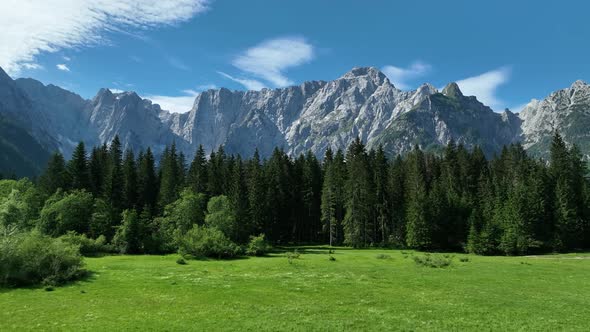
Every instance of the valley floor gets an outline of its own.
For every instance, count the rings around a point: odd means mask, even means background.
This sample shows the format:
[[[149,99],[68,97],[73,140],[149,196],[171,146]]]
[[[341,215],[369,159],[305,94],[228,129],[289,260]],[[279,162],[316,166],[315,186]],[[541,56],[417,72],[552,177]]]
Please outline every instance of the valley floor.
[[[417,265],[411,256],[423,254],[389,250],[357,250],[337,248],[332,262],[325,248],[300,249],[301,258],[289,261],[283,252],[265,257],[240,259],[228,261],[188,261],[188,265],[177,265],[177,255],[161,256],[111,256],[86,259],[87,269],[93,273],[89,278],[49,291],[39,288],[0,290],[0,331],[36,330],[149,331],[286,330],[314,331],[319,330],[501,330],[555,331],[560,330],[590,331],[590,265],[589,254],[579,254],[523,257],[484,257],[458,254],[454,256],[452,266],[445,268],[431,268]],[[469,257],[469,262],[461,262],[461,257]],[[380,253],[390,256],[377,258]]]

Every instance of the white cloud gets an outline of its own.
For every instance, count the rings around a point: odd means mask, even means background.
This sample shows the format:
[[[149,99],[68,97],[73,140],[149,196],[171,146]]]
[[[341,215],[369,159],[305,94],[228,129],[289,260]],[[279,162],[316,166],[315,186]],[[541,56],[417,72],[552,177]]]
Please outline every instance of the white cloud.
[[[499,86],[507,82],[510,78],[511,70],[507,67],[503,67],[498,69],[486,72],[482,74],[460,80],[456,82],[464,95],[469,96],[476,96],[479,101],[495,110],[500,110],[505,107],[504,103],[497,95],[497,90]]]
[[[113,93],[122,93],[126,91],[120,89],[114,88],[109,88],[109,90]]]
[[[1,21],[0,26],[0,66],[11,75],[17,74],[21,69],[36,64],[36,57],[43,52],[56,52],[62,49],[84,47],[107,43],[108,32],[122,32],[132,29],[145,29],[182,22],[207,9],[209,0],[95,0],[91,1],[71,0],[46,0],[42,1],[2,0],[0,4]]]
[[[223,72],[217,72],[224,77],[243,85],[246,89],[251,90],[261,90],[267,87],[261,82],[257,80],[251,79],[237,78]]]
[[[58,64],[57,63],[56,68],[62,71],[70,72],[70,71],[69,67],[65,64]]]
[[[71,61],[71,58],[67,56],[62,56],[63,60],[68,62]]]
[[[203,85],[199,85],[196,90],[194,89],[189,89],[181,90],[182,94],[177,96],[149,95],[142,97],[151,100],[155,104],[159,104],[162,109],[167,110],[171,112],[178,113],[184,113],[190,111],[196,98],[202,91],[216,88],[215,84],[205,84]]]
[[[190,69],[190,67],[181,60],[175,57],[171,56],[167,56],[167,58],[166,58],[168,62],[172,67],[185,71],[189,71]]]
[[[294,84],[284,73],[287,69],[306,63],[312,60],[314,56],[314,48],[304,38],[298,37],[284,37],[265,41],[253,47],[248,49],[236,57],[232,62],[234,66],[246,73],[267,81],[278,87],[283,87]],[[259,81],[251,80],[247,80],[251,83],[244,83],[256,86],[260,86]]]
[[[382,68],[383,72],[398,89],[406,90],[412,87],[408,84],[412,81],[418,78],[427,74],[432,69],[431,65],[424,63],[420,61],[415,61],[408,68],[404,68],[391,65],[388,65]]]

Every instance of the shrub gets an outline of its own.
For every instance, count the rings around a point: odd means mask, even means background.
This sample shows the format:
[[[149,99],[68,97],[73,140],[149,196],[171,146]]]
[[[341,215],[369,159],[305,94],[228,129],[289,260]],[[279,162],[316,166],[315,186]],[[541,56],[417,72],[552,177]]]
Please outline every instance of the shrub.
[[[391,256],[386,254],[379,254],[375,256],[377,257],[375,258],[380,259],[391,259]]]
[[[100,235],[97,239],[93,239],[89,238],[84,234],[78,234],[73,231],[71,231],[64,235],[59,238],[64,242],[73,245],[78,246],[81,254],[85,256],[89,256],[107,253],[112,253],[116,251],[113,245],[108,244],[104,235]]]
[[[336,261],[336,258],[331,255],[329,257],[330,262],[331,261]]]
[[[77,246],[66,242],[61,239],[54,239],[35,230],[30,232],[0,232],[0,286],[18,286],[38,284],[57,285],[80,277],[83,273],[83,259]]]
[[[182,265],[186,265],[187,263],[185,259],[181,257],[177,259],[176,262],[177,264]]]
[[[271,249],[270,245],[265,239],[265,234],[261,234],[258,236],[251,236],[246,250],[246,254],[252,256],[262,256],[268,253]]]
[[[293,260],[301,258],[300,257],[300,255],[297,249],[296,249],[292,252],[288,252],[287,251],[286,256],[288,260],[289,264],[292,264]]]
[[[228,239],[222,232],[215,228],[204,227],[196,225],[186,233],[178,237],[178,252],[183,256],[187,255],[197,258],[203,258],[207,257],[220,259],[225,258],[231,258],[239,255],[241,251],[239,247]]]
[[[44,206],[40,213],[39,226],[42,231],[46,234],[54,236],[59,236],[65,234],[69,231],[75,231],[79,233],[87,233],[89,229],[89,225],[92,218],[92,214],[94,203],[92,194],[85,191],[79,191],[77,190],[67,194],[64,194],[58,191],[46,201]]]
[[[422,256],[413,256],[414,261],[418,265],[434,268],[442,268],[450,266],[452,262],[452,256],[448,255],[436,255],[426,254]]]
[[[458,259],[461,261],[459,262],[465,262],[463,263],[468,262],[470,261],[469,257],[462,257]]]

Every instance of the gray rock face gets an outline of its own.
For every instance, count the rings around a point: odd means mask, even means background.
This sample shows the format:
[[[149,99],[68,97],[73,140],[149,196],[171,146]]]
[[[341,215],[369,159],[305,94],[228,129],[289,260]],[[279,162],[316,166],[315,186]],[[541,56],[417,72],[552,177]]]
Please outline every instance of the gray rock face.
[[[389,154],[403,153],[418,145],[425,149],[434,149],[452,140],[470,147],[479,144],[488,155],[500,150],[503,145],[522,141],[532,152],[547,151],[545,143],[554,127],[562,131],[567,140],[582,144],[584,151],[590,151],[590,86],[580,80],[567,89],[558,91],[542,101],[532,101],[519,116],[509,111],[496,113],[472,96],[464,96],[455,82],[448,85],[440,93],[431,84],[425,84],[412,91],[398,90],[378,69],[366,67],[354,69],[334,81],[313,81],[282,89],[264,89],[260,91],[231,91],[224,88],[202,92],[195,100],[193,107],[188,113],[180,114],[168,112],[133,92],[115,93],[102,88],[92,100],[85,100],[76,94],[52,85],[46,86],[32,79],[13,80],[0,70],[0,113],[10,114],[21,121],[43,145],[51,149],[59,149],[68,157],[78,140],[93,145],[109,142],[118,134],[124,147],[136,150],[152,147],[157,155],[167,145],[173,143],[190,158],[201,143],[208,153],[223,145],[227,152],[250,156],[257,148],[262,156],[269,156],[275,147],[282,148],[292,156],[309,150],[321,157],[327,148],[344,149],[358,136],[371,148],[381,144]]]
[[[532,100],[519,115],[523,122],[522,129],[524,138],[523,145],[526,149],[539,156],[546,156],[549,150],[552,134],[556,128],[567,143],[578,145],[587,158],[590,154],[590,85],[582,81],[578,80],[568,88],[554,92],[542,100]]]

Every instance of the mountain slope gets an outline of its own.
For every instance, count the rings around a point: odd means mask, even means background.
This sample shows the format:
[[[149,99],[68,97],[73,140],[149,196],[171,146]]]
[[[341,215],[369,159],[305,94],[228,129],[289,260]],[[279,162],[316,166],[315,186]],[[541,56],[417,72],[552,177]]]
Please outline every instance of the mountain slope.
[[[578,80],[570,88],[558,91],[541,101],[533,101],[518,115],[507,110],[498,114],[472,96],[464,96],[454,82],[440,92],[430,84],[424,84],[414,91],[400,91],[376,67],[355,68],[334,81],[312,81],[286,88],[255,91],[231,91],[224,88],[202,92],[196,98],[191,110],[185,114],[171,113],[132,92],[115,93],[102,88],[93,99],[87,100],[69,91],[31,79],[13,80],[0,69],[0,112],[34,137],[45,150],[59,150],[69,157],[76,143],[83,140],[89,146],[110,142],[118,134],[124,147],[137,151],[149,147],[158,155],[166,145],[174,143],[190,159],[200,143],[208,153],[223,145],[228,152],[249,156],[257,149],[263,157],[270,155],[275,147],[283,148],[289,154],[296,155],[309,150],[321,158],[327,148],[344,149],[358,136],[371,148],[381,144],[389,154],[403,153],[418,145],[426,149],[434,149],[453,140],[468,147],[480,145],[489,156],[506,144],[521,142],[534,154],[545,156],[553,128],[559,129],[567,142],[579,144],[586,155],[590,155],[590,86]]]
[[[447,144],[451,139],[468,147],[479,145],[488,156],[500,150],[502,146],[520,141],[521,137],[520,127],[521,123],[517,116],[508,110],[503,113],[497,113],[481,103],[474,97],[467,97],[462,94],[456,83],[451,83],[440,93],[435,93],[428,95],[415,107],[396,118],[377,139],[377,143],[382,144],[387,151],[407,152],[416,144],[426,149],[433,149],[439,146]]]
[[[49,158],[49,154],[27,131],[5,116],[0,115],[0,173],[6,175],[16,175],[17,177],[38,175],[45,165]]]
[[[590,157],[590,85],[582,81],[576,81],[568,88],[554,92],[544,99],[531,101],[520,114],[523,124],[522,128],[524,139],[523,144],[526,149],[538,156],[545,157],[549,151],[552,133],[556,128],[568,144],[577,144],[586,157]]]

